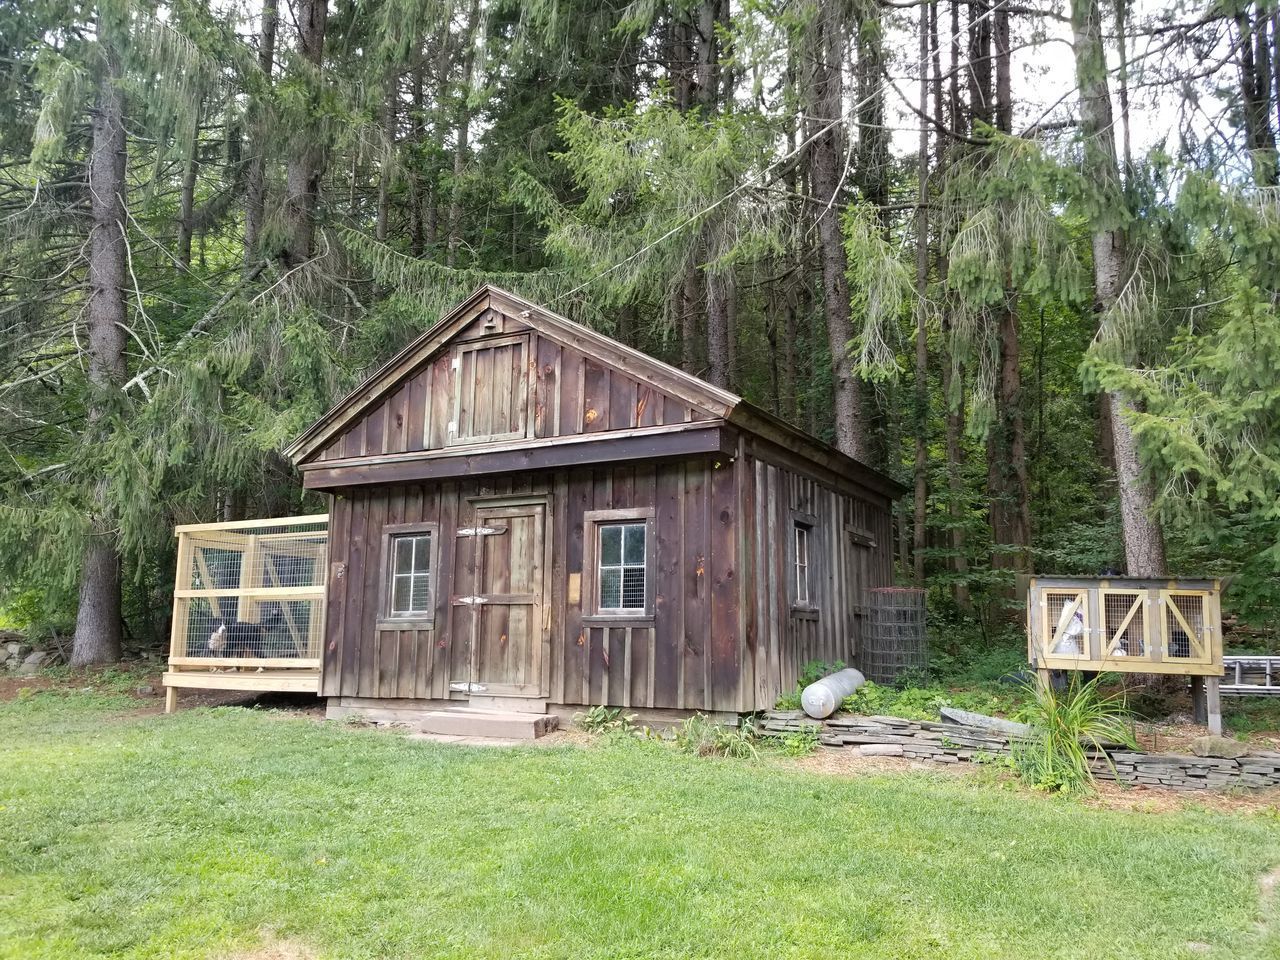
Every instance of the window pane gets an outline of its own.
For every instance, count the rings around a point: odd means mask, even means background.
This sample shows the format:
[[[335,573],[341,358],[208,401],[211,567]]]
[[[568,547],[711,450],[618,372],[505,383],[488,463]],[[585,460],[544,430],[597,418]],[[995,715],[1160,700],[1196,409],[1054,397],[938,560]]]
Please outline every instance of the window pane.
[[[615,567],[601,569],[600,590],[600,608],[605,609],[619,609],[622,605],[622,585],[621,570]]]
[[[630,524],[624,527],[623,561],[628,564],[638,563],[642,565],[645,561],[646,524]]]
[[[413,566],[413,537],[395,537],[395,554],[394,573],[399,574],[407,574],[412,572]]]
[[[429,576],[425,574],[420,574],[412,577],[410,581],[412,585],[411,591],[410,612],[424,613],[429,610]]]
[[[430,534],[415,537],[415,550],[414,573],[429,573],[431,553],[430,548]]]
[[[412,578],[408,576],[395,576],[393,588],[392,613],[397,614],[408,612],[410,608],[411,597],[410,599]]]
[[[622,607],[630,609],[643,609],[645,605],[645,568],[641,566],[624,568],[622,579]]]
[[[621,563],[622,550],[621,545],[623,527],[619,525],[605,525],[600,527],[600,543],[601,557],[600,561],[602,565],[616,565]]]

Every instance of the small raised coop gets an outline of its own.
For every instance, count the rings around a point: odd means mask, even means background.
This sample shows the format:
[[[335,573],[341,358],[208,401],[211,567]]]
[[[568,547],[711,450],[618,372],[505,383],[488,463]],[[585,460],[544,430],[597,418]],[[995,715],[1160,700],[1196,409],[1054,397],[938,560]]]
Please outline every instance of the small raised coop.
[[[1032,577],[1029,582],[1027,605],[1028,653],[1031,664],[1043,673],[1052,670],[1184,675],[1190,677],[1198,721],[1207,723],[1214,733],[1220,733],[1220,679],[1224,674],[1219,586],[1218,580],[1158,580],[1127,578]]]
[[[179,688],[228,689],[319,693],[323,636],[328,540],[328,515],[177,526],[178,544],[169,666],[164,678],[167,711],[173,711]]]

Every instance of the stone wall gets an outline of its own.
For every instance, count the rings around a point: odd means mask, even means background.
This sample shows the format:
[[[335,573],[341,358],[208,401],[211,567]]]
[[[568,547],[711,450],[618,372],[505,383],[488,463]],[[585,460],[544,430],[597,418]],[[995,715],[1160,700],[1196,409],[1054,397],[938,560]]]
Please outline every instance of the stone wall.
[[[984,727],[946,722],[916,721],[893,717],[838,714],[821,722],[810,719],[800,711],[776,711],[766,714],[762,729],[767,733],[784,734],[808,726],[820,725],[819,740],[823,746],[851,749],[864,756],[892,756],[947,763],[1010,755],[1014,735]],[[1094,776],[1131,785],[1147,785],[1181,790],[1280,787],[1280,753],[1259,753],[1234,759],[1145,753],[1117,750],[1093,758]]]
[[[1118,780],[1122,783],[1169,787],[1173,789],[1225,789],[1234,787],[1261,788],[1280,786],[1280,753],[1260,753],[1232,759],[1163,754],[1151,754],[1123,751],[1109,751],[1111,765],[1100,758],[1093,760],[1094,774],[1098,779]]]

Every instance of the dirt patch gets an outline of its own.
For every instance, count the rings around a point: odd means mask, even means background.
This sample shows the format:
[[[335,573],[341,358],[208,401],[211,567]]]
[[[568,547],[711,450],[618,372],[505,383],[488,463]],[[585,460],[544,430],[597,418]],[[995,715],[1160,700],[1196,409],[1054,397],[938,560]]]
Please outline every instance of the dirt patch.
[[[980,769],[976,765],[963,763],[946,764],[896,757],[861,756],[851,749],[820,749],[809,755],[792,758],[781,758],[776,761],[782,767],[806,772],[845,777],[853,777],[889,773],[923,772],[959,778],[972,775]]]
[[[1192,741],[1205,735],[1205,728],[1186,719],[1181,717],[1165,722],[1139,722],[1136,726],[1136,738],[1139,745],[1145,752],[1189,754]],[[1280,750],[1280,733],[1272,731],[1254,731],[1245,736],[1244,741],[1260,750],[1273,751]]]
[[[247,950],[225,955],[223,960],[314,960],[317,956],[315,950],[308,946],[296,941],[274,941],[268,944]]]
[[[37,691],[49,689],[56,689],[64,685],[52,678],[43,675],[29,676],[17,676],[0,674],[0,703],[13,700],[22,695],[24,690]]]

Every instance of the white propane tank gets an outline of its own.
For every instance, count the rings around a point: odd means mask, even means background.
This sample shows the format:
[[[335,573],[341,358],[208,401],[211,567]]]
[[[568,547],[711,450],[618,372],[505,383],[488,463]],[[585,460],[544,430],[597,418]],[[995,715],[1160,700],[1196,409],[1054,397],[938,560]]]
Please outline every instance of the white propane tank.
[[[810,718],[821,719],[828,717],[838,709],[842,701],[866,682],[863,674],[856,669],[848,668],[834,673],[811,684],[802,691],[801,702],[804,711]]]

